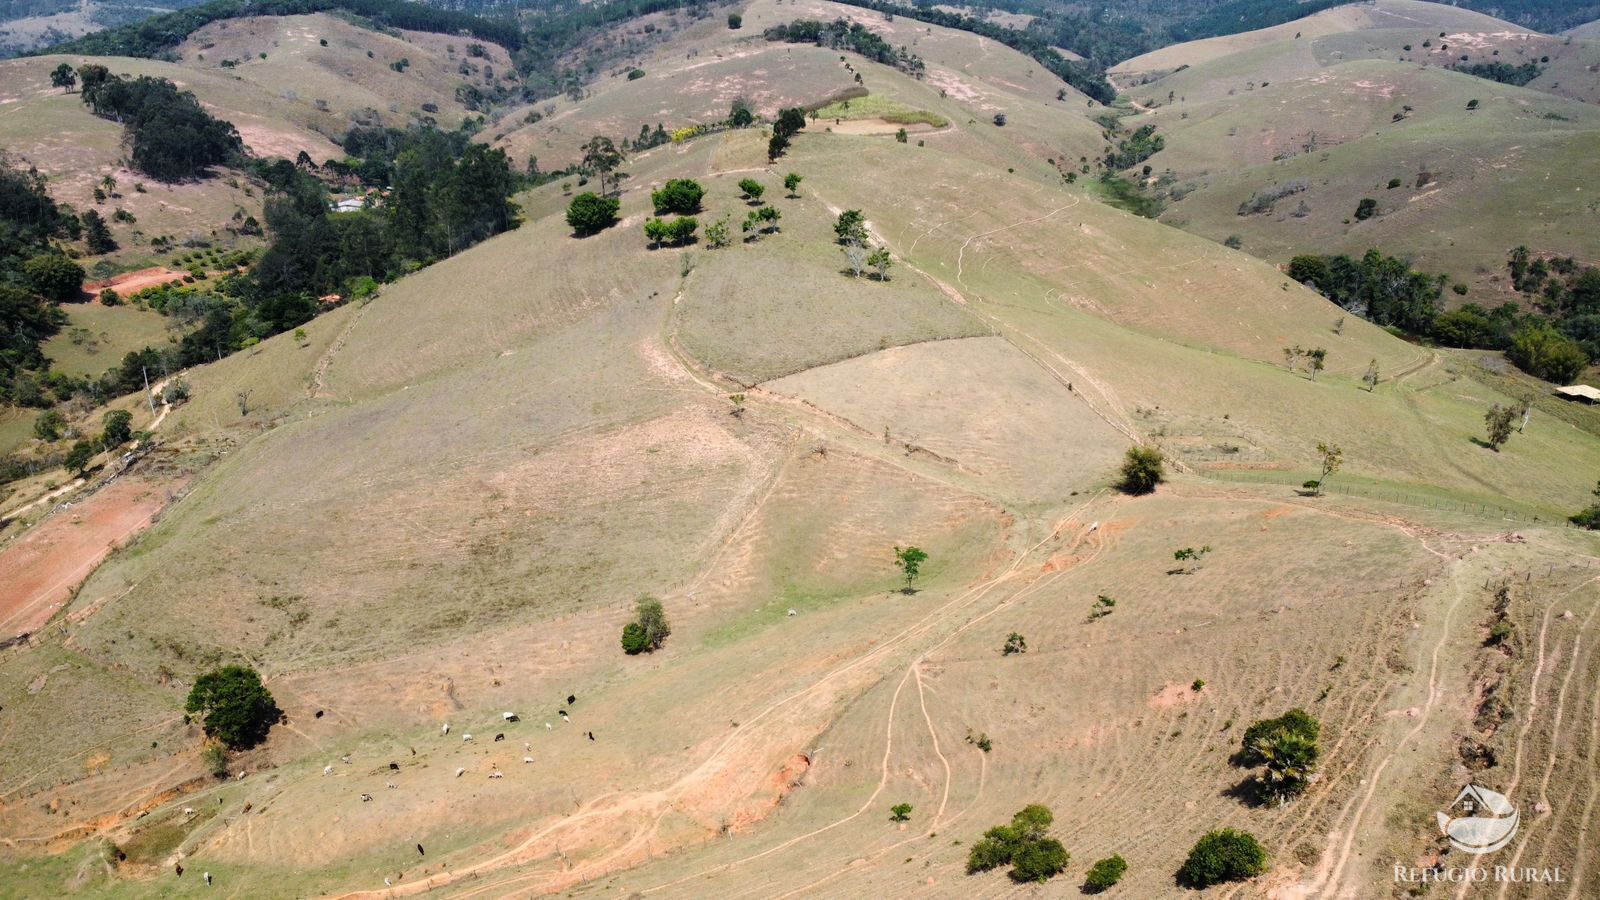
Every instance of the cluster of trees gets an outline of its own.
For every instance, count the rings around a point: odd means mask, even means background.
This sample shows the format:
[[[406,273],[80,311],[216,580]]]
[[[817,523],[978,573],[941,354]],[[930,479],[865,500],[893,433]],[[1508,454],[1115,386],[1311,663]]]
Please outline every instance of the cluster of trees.
[[[660,649],[671,630],[660,601],[652,597],[642,596],[636,603],[634,619],[624,626],[621,638],[622,647],[627,655],[636,655]]]
[[[1524,86],[1540,76],[1544,70],[1540,65],[1531,61],[1518,66],[1499,61],[1466,65],[1458,65],[1454,67],[1459,72],[1505,84]]]
[[[238,161],[243,155],[243,145],[233,124],[210,117],[191,92],[181,91],[169,80],[147,76],[130,79],[111,74],[104,65],[88,64],[79,68],[82,101],[98,116],[122,123],[127,130],[131,145],[130,159],[134,169],[163,181],[171,182],[204,176],[211,166]]]
[[[1591,362],[1600,358],[1600,269],[1580,266],[1570,258],[1547,261],[1533,257],[1524,246],[1512,252],[1508,265],[1513,286],[1535,299],[1539,310],[1529,311],[1507,303],[1490,310],[1472,303],[1441,313],[1441,299],[1447,278],[1413,271],[1408,261],[1370,250],[1359,261],[1346,256],[1295,256],[1289,264],[1289,276],[1316,289],[1341,306],[1376,323],[1452,346],[1503,351],[1520,369],[1551,382],[1569,383]]]
[[[873,270],[873,277],[881,281],[889,280],[888,272],[892,265],[892,257],[886,246],[871,247],[865,219],[861,210],[845,210],[839,214],[834,229],[852,275],[860,278],[869,268]]]
[[[925,65],[922,59],[904,46],[897,49],[860,23],[852,23],[842,17],[830,22],[802,19],[768,28],[762,35],[768,40],[795,43],[810,43],[836,50],[847,50],[879,63],[889,65],[920,79],[925,75]]]
[[[1020,883],[1043,883],[1064,870],[1069,862],[1069,854],[1059,840],[1048,837],[1048,830],[1053,821],[1053,814],[1047,807],[1033,803],[1015,814],[1010,824],[992,827],[970,848],[967,866],[968,875],[984,872],[1006,865],[1012,866],[1008,876]]]
[[[1113,149],[1108,151],[1104,161],[1106,169],[1116,171],[1127,169],[1137,165],[1164,149],[1164,138],[1156,134],[1156,126],[1147,124],[1140,127],[1130,134],[1118,141]]]
[[[100,434],[82,437],[76,440],[65,456],[64,465],[73,474],[83,474],[96,454],[117,449],[131,441],[135,436],[131,428],[132,414],[125,410],[109,410],[102,417],[102,429]],[[65,419],[55,409],[42,414],[35,422],[35,436],[47,442],[52,442],[66,436],[68,428]]]
[[[911,6],[885,0],[842,0],[850,5],[875,10],[890,17],[898,16],[965,31],[991,39],[1031,57],[1042,66],[1075,88],[1097,101],[1109,105],[1117,94],[1102,71],[1093,66],[1069,60],[1051,45],[1054,36],[1041,30],[1017,30],[982,19],[932,6]]]
[[[70,207],[55,203],[48,193],[45,178],[34,168],[25,169],[0,151],[0,402],[47,407],[51,402],[34,375],[48,367],[40,346],[66,322],[58,303],[78,299],[84,275],[82,268],[54,247],[53,241],[79,239],[83,225]]]
[[[270,186],[264,213],[270,241],[241,293],[278,332],[301,324],[314,314],[316,296],[332,293],[349,294],[366,280],[383,281],[458,252],[519,224],[510,196],[522,186],[504,151],[473,142],[462,132],[443,132],[431,126],[406,129],[360,130],[347,140],[346,147],[368,155],[343,161],[346,168],[388,183],[389,193],[380,207],[345,213],[331,213],[327,187],[304,160],[298,165],[282,160],[258,164],[256,172]]]

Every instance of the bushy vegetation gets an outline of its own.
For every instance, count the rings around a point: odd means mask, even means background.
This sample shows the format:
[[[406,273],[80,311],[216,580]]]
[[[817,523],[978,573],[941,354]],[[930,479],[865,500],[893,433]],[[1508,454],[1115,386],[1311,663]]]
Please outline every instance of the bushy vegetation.
[[[970,849],[967,865],[968,874],[985,872],[1004,865],[1011,865],[1010,877],[1019,883],[1045,882],[1065,869],[1070,857],[1060,841],[1045,836],[1054,819],[1051,810],[1041,805],[1030,805],[1017,813],[1010,824],[993,827]]]
[[[1268,858],[1265,850],[1252,834],[1228,828],[1207,833],[1195,844],[1178,874],[1178,881],[1188,887],[1203,888],[1220,883],[1246,880],[1266,872]]]
[[[922,59],[905,47],[897,49],[860,23],[852,23],[842,17],[830,22],[802,19],[768,28],[762,35],[768,40],[795,43],[809,43],[835,50],[847,50],[879,63],[891,66],[920,79],[925,75],[925,65]]]
[[[126,127],[131,147],[130,158],[134,169],[168,183],[203,176],[213,166],[240,160],[244,147],[233,125],[210,116],[190,92],[181,91],[169,80],[146,76],[130,79],[111,74],[103,65],[89,64],[78,69],[82,82],[81,99],[98,116],[122,123]]]
[[[651,197],[654,210],[657,215],[665,215],[670,213],[682,215],[691,215],[700,211],[704,189],[699,183],[691,179],[671,179],[660,189],[652,192]]]
[[[281,715],[272,696],[254,670],[245,666],[231,665],[202,675],[196,680],[188,696],[185,707],[187,713],[200,721],[207,735],[215,738],[231,749],[247,749],[265,740],[271,727]]]
[[[1129,494],[1138,495],[1150,493],[1164,480],[1164,455],[1158,448],[1151,446],[1133,446],[1128,449],[1121,470],[1120,489]]]
[[[659,650],[671,632],[661,601],[645,595],[636,602],[635,618],[624,626],[621,641],[625,654],[634,655]]]
[[[1127,870],[1127,863],[1121,856],[1115,855],[1097,861],[1088,870],[1083,888],[1085,893],[1094,894],[1104,892],[1118,883]]]
[[[1598,483],[1592,495],[1596,498],[1587,508],[1569,517],[1570,522],[1578,526],[1590,530],[1600,530],[1600,483]]]
[[[1164,148],[1164,138],[1156,134],[1155,125],[1143,125],[1127,136],[1120,139],[1113,150],[1108,151],[1104,162],[1108,170],[1120,170],[1130,168],[1143,162]]]
[[[82,268],[52,250],[51,239],[70,239],[78,235],[79,221],[68,207],[57,205],[49,196],[44,178],[34,168],[24,170],[13,160],[0,151],[0,402],[43,407],[50,403],[33,374],[48,366],[40,346],[65,323],[65,316],[54,303],[63,297],[75,300],[83,278]],[[77,284],[57,283],[58,277],[76,270]],[[40,284],[35,276],[46,276],[47,284]]]

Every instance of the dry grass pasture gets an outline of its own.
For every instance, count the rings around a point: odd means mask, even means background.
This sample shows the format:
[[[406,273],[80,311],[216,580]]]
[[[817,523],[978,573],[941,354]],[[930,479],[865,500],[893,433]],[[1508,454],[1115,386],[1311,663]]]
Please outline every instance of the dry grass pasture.
[[[965,874],[970,845],[1027,803],[1049,804],[1072,863],[1040,895],[1074,894],[1093,860],[1118,852],[1130,863],[1121,896],[1171,896],[1187,847],[1212,827],[1249,829],[1271,854],[1267,874],[1199,897],[1401,897],[1392,867],[1438,859],[1435,815],[1469,779],[1510,794],[1527,832],[1503,857],[1568,873],[1564,896],[1588,896],[1600,852],[1593,844],[1595,537],[1563,526],[1600,472],[1600,414],[1541,397],[1528,426],[1497,453],[1479,445],[1484,410],[1536,385],[1482,369],[1478,355],[1421,348],[1352,318],[1250,254],[1101,204],[1046,162],[1064,146],[1095,152],[1099,126],[1011,50],[906,22],[872,22],[924,42],[931,75],[921,83],[857,59],[872,94],[949,119],[922,144],[810,125],[771,167],[758,130],[715,134],[631,157],[617,226],[579,239],[565,225],[559,183],[522,194],[523,226],[385,287],[377,296],[188,374],[194,399],[166,413],[158,451],[131,470],[193,473],[153,526],[102,564],[33,640],[0,650],[0,882],[19,896],[305,896],[992,897],[1023,893],[1001,873]],[[645,78],[611,83],[507,140],[569,153],[602,122],[650,123],[667,108],[719,110],[717,87],[670,95],[704,67],[794,67],[787,85],[834,85],[837,55],[748,41],[762,23],[835,7],[755,2],[731,38],[718,19],[656,47]],[[255,666],[286,715],[263,746],[228,758],[226,779],[208,775],[182,701],[196,674],[226,661]],[[1232,756],[1250,722],[1297,706],[1321,720],[1324,754],[1307,794],[1281,807],[1244,802]],[[701,223],[750,210],[735,183],[756,177],[782,216],[778,232],[727,247],[648,248],[650,190],[677,176],[706,186]],[[829,224],[854,208],[895,260],[888,281],[850,277]],[[617,637],[641,594],[659,597],[674,627],[658,653],[625,656]],[[1169,478],[1155,494],[1127,497],[1113,486],[1124,450],[1137,442],[1166,452]],[[1319,440],[1341,444],[1346,460],[1324,496],[1307,496]],[[1315,380],[1283,368],[1283,346],[1325,346],[1330,366]],[[892,560],[908,544],[930,555],[910,586]],[[58,527],[71,510],[47,505],[28,518]],[[994,127],[988,96],[1026,125]],[[1179,567],[1175,551],[1203,547],[1203,562]],[[1026,637],[1026,653],[1001,654],[1012,631]],[[1383,377],[1373,392],[1359,380],[1372,360]],[[788,171],[805,176],[796,198],[780,187]],[[1502,619],[1510,639],[1485,646]],[[1549,896],[1523,884],[1505,897]]]
[[[1405,0],[1384,0],[1375,5],[1342,7],[1276,28],[1157,51],[1119,66],[1118,81],[1140,110],[1122,121],[1128,129],[1152,124],[1166,147],[1148,160],[1156,192],[1170,196],[1162,220],[1218,241],[1237,235],[1248,253],[1279,263],[1300,252],[1361,254],[1375,247],[1470,287],[1469,300],[1491,306],[1510,298],[1503,274],[1506,252],[1518,244],[1584,259],[1600,257],[1591,224],[1596,213],[1587,189],[1599,172],[1590,148],[1600,125],[1592,93],[1598,48],[1587,42],[1545,37],[1461,9]],[[1544,74],[1524,89],[1448,70],[1464,55],[1469,62],[1503,61],[1513,66],[1547,57]],[[1261,213],[1240,213],[1255,196],[1288,184],[1304,187]],[[1362,198],[1377,199],[1380,215],[1363,222],[1352,218]]]

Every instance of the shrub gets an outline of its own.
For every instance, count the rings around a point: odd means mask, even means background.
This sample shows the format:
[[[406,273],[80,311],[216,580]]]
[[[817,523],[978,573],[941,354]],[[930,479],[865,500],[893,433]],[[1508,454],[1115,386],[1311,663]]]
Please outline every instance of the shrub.
[[[630,622],[624,626],[621,639],[623,650],[629,655],[635,655],[645,652],[650,649],[644,628],[636,622]]]
[[[1096,861],[1088,870],[1083,890],[1087,893],[1093,894],[1103,892],[1118,883],[1127,869],[1127,863],[1119,854]]]
[[[221,745],[213,743],[207,745],[202,754],[202,758],[208,772],[214,777],[220,779],[227,778],[227,758],[225,750]]]
[[[743,178],[738,182],[738,186],[742,193],[742,197],[752,202],[759,203],[764,192],[764,186],[760,183],[750,178]]]
[[[620,201],[613,198],[603,198],[592,192],[585,192],[575,196],[569,205],[566,215],[566,221],[579,236],[591,235],[616,224]]]
[[[1011,880],[1021,883],[1035,882],[1042,883],[1064,870],[1069,860],[1069,854],[1058,840],[1050,837],[1027,842],[1013,857],[1013,868],[1009,874]]]
[[[689,215],[700,211],[704,188],[692,179],[671,179],[662,188],[651,193],[654,210],[657,215],[673,213],[681,215]]]
[[[834,228],[839,244],[855,243],[864,245],[867,241],[867,232],[864,215],[861,210],[845,210],[839,214]]]
[[[891,820],[899,822],[906,821],[913,809],[913,805],[902,803],[896,805],[891,808]]]
[[[1125,455],[1125,460],[1120,470],[1122,477],[1119,487],[1126,493],[1136,495],[1151,493],[1164,478],[1164,456],[1159,449],[1149,446],[1135,446],[1129,448]]]
[[[190,397],[190,387],[187,381],[181,378],[176,378],[164,390],[162,398],[164,403],[172,405],[177,405],[187,401]]]
[[[1026,652],[1026,643],[1023,635],[1013,631],[1007,638],[1003,646],[1002,651],[1003,655],[1012,655]]]
[[[729,13],[727,19],[727,25],[730,30],[736,30],[742,28],[742,16],[737,13]]]
[[[1358,221],[1363,221],[1371,218],[1377,214],[1377,201],[1372,198],[1363,198],[1358,205],[1353,217]]]
[[[627,77],[629,81],[641,79],[645,77],[646,73],[642,68],[635,68],[630,70]]]
[[[1210,832],[1197,841],[1178,873],[1179,882],[1189,887],[1202,888],[1225,882],[1245,880],[1265,872],[1267,865],[1267,853],[1251,834],[1229,828]]]
[[[245,749],[253,746],[265,739],[271,726],[281,714],[272,696],[253,669],[236,665],[230,665],[203,675],[197,679],[188,696],[185,708],[187,713],[199,719],[207,734],[217,739],[230,749]]]

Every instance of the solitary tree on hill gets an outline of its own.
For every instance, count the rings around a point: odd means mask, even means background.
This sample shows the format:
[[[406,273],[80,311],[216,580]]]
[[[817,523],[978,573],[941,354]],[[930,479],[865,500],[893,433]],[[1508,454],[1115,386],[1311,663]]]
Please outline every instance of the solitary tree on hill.
[[[747,200],[754,204],[760,204],[765,189],[763,185],[751,178],[743,178],[738,183],[742,198]]]
[[[592,192],[583,192],[572,199],[566,214],[566,221],[578,235],[583,236],[596,233],[616,223],[620,202],[613,198],[605,198]]]
[[[1317,480],[1306,483],[1305,487],[1311,490],[1314,495],[1321,495],[1326,479],[1336,472],[1342,466],[1342,449],[1336,444],[1331,444],[1324,442],[1319,442],[1316,449],[1320,457],[1321,472]]]
[[[1126,493],[1136,495],[1151,493],[1164,478],[1164,456],[1160,450],[1152,446],[1134,446],[1127,450],[1121,470],[1122,479],[1118,487]]]
[[[804,177],[796,173],[791,172],[784,177],[783,184],[788,193],[788,198],[793,199],[798,197],[797,189]]]
[[[913,593],[913,582],[920,576],[920,566],[929,558],[926,552],[915,546],[910,546],[902,548],[897,545],[894,549],[896,566],[901,569],[906,583],[902,593]]]
[[[1518,414],[1513,407],[1503,407],[1496,402],[1485,414],[1485,418],[1488,446],[1497,452],[1509,439],[1516,418]]]
[[[583,148],[583,156],[580,164],[583,171],[595,174],[599,178],[602,196],[607,193],[607,177],[619,167],[624,159],[623,155],[610,138],[603,136],[594,136]]]
[[[281,714],[272,696],[254,670],[245,666],[230,665],[203,675],[195,681],[184,707],[188,714],[200,720],[205,731],[231,749],[245,749],[260,743]]]

